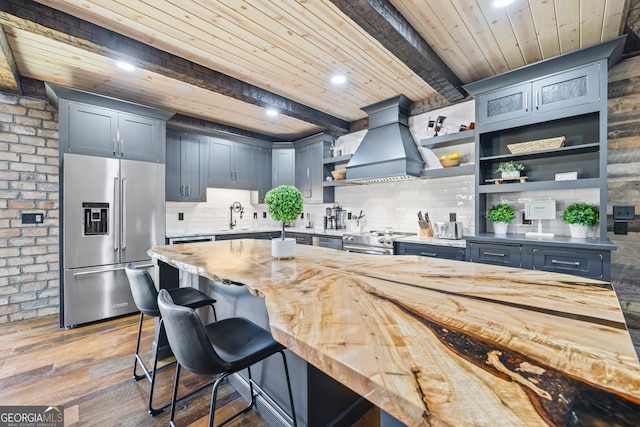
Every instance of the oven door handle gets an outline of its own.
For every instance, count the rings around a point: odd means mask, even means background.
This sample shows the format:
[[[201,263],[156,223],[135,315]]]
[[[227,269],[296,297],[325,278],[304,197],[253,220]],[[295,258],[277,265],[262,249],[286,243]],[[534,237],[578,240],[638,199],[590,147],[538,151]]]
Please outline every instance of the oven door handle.
[[[392,255],[392,250],[387,248],[379,248],[381,249],[369,248],[359,247],[357,246],[343,245],[343,250],[346,252],[360,253],[364,254],[383,255]]]

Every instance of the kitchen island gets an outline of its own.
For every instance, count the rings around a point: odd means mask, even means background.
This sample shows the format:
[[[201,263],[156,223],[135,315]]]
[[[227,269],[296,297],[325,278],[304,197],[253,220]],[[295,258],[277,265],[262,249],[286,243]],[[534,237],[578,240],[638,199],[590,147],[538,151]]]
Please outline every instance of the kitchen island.
[[[640,367],[614,289],[608,283],[568,275],[412,256],[381,256],[335,252],[330,249],[298,245],[294,260],[274,260],[270,254],[270,241],[236,240],[153,247],[148,253],[162,266],[184,270],[222,284],[241,285],[254,295],[264,299],[273,336],[294,353],[408,426],[431,425],[500,426],[517,425],[640,425]]]

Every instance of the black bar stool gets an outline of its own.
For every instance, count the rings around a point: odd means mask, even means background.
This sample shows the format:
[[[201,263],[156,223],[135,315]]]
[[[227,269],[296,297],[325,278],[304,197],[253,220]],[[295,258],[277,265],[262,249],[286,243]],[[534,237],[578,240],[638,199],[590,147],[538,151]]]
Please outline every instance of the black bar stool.
[[[275,340],[269,332],[243,317],[232,317],[204,325],[192,308],[176,305],[167,290],[160,290],[158,298],[158,305],[164,321],[169,344],[177,360],[176,373],[171,407],[170,426],[175,427],[174,416],[177,391],[181,366],[194,373],[216,377],[213,387],[209,418],[209,427],[213,426],[218,387],[220,382],[232,374],[247,368],[251,395],[251,402],[244,408],[234,414],[218,425],[222,426],[238,416],[248,412],[256,403],[250,367],[276,353],[280,353],[283,361],[291,408],[291,418],[294,426],[297,426],[288,368],[283,346]]]
[[[148,405],[149,413],[155,416],[171,404],[170,402],[158,408],[153,408],[153,395],[157,370],[158,354],[157,348],[154,349],[153,369],[149,369],[139,354],[139,349],[144,315],[155,317],[160,317],[159,334],[164,330],[164,324],[157,303],[158,292],[151,276],[146,270],[138,269],[131,264],[127,264],[125,268],[135,304],[140,312],[140,318],[135,353],[133,372],[133,378],[137,381],[145,377],[151,382]],[[213,309],[214,320],[217,320],[214,304],[216,300],[194,288],[185,287],[167,290],[176,304],[194,309],[209,306]],[[138,365],[143,369],[143,374],[137,374]],[[172,363],[159,368],[162,369],[172,365]]]

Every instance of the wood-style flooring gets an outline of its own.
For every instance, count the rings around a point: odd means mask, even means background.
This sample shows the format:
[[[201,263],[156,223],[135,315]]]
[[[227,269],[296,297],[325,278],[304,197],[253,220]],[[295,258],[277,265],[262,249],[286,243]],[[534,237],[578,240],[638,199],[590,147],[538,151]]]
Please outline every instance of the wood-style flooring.
[[[153,417],[147,413],[149,382],[145,379],[136,382],[132,378],[133,356],[139,318],[137,314],[67,330],[60,328],[58,315],[0,325],[0,405],[64,405],[65,427],[81,426],[168,426],[168,409]],[[179,426],[207,426],[211,389],[208,387],[182,402],[175,419]],[[219,392],[216,419],[222,420],[245,405],[246,401],[227,383],[223,383]],[[154,400],[159,404],[170,400],[174,369],[170,366],[159,374]],[[142,353],[150,360],[154,326],[153,319],[147,319],[143,325]],[[236,419],[228,426],[266,426],[265,422],[254,410]],[[192,390],[209,380],[183,371],[180,392]],[[370,413],[358,422],[358,426],[375,425],[376,413]]]

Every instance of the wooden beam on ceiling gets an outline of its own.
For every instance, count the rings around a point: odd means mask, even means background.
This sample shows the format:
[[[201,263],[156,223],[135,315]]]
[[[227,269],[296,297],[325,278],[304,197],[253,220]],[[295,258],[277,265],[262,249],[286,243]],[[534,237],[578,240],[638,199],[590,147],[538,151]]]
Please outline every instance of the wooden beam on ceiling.
[[[405,64],[448,101],[453,102],[462,100],[466,95],[459,79],[419,34],[388,0],[331,0],[338,8],[384,46],[388,50]]]
[[[349,131],[349,122],[213,70],[111,31],[52,8],[31,1],[19,0],[3,0],[0,10],[0,25],[8,25],[62,42],[87,51],[111,58],[122,60],[124,56],[131,59],[140,68],[188,83],[247,103],[265,108],[276,107],[280,113],[321,127],[331,134],[340,135]]]
[[[16,93],[21,93],[20,82],[20,75],[5,33],[1,25],[0,28],[0,91],[4,91]]]

